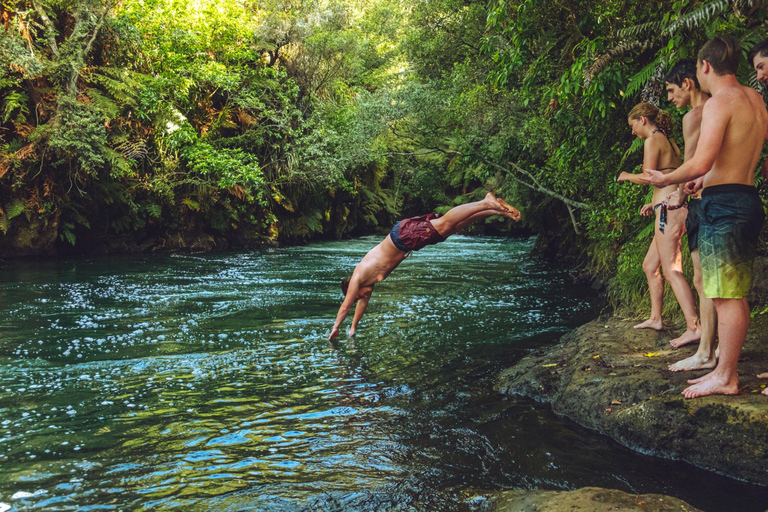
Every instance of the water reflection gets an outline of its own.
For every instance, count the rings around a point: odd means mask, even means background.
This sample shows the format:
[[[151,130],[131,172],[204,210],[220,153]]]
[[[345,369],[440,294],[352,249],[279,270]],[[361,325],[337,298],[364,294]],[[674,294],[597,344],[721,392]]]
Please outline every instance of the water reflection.
[[[496,397],[489,386],[501,369],[593,314],[592,292],[572,285],[566,273],[531,259],[529,241],[457,237],[409,258],[375,293],[357,340],[342,339],[335,348],[325,341],[341,298],[337,283],[378,239],[370,238],[253,253],[102,258],[39,263],[11,262],[2,266],[0,334],[0,504],[48,509],[205,508],[386,508],[394,504],[428,509],[479,506],[481,498],[467,488],[571,488],[593,484],[641,492],[660,492],[717,505],[717,486],[737,490],[744,510],[766,494],[762,490],[721,479],[685,465],[638,456],[552,415],[544,406]],[[704,482],[711,496],[695,490]]]

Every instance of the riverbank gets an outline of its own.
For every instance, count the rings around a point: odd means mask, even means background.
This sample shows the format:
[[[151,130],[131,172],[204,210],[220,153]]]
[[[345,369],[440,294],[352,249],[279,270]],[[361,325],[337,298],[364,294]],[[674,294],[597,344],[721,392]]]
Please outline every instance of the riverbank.
[[[601,318],[586,324],[563,337],[556,346],[536,350],[500,375],[496,388],[503,393],[528,396],[538,401],[550,403],[554,411],[592,429],[598,430],[626,446],[642,453],[683,461],[733,478],[768,486],[768,398],[760,393],[767,383],[754,377],[757,373],[768,371],[768,345],[765,340],[768,329],[768,314],[757,314],[753,320],[743,349],[740,367],[740,393],[734,397],[714,396],[687,401],[680,392],[688,386],[685,380],[703,375],[706,371],[672,373],[667,365],[695,353],[696,344],[673,350],[668,343],[676,332],[633,329],[634,321],[615,318]]]
[[[588,511],[592,512],[625,511],[652,512],[670,511],[683,512],[695,512],[700,510],[683,501],[669,496],[654,494],[631,494],[616,490],[593,487],[587,487],[572,491],[546,491],[540,490],[506,491],[496,493],[489,501],[493,510],[500,512],[534,512],[538,511],[557,512]]]

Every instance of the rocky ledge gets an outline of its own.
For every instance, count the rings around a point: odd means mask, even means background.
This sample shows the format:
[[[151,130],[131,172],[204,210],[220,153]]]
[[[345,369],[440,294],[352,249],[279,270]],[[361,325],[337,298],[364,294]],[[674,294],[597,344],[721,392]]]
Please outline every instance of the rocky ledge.
[[[639,495],[629,494],[621,491],[591,487],[570,491],[505,491],[496,493],[489,501],[492,509],[499,512],[568,512],[575,511],[608,512],[638,511],[651,512],[671,511],[680,512],[694,512],[698,510],[685,502],[668,496],[653,494]]]
[[[743,351],[740,366],[740,393],[735,396],[712,396],[687,400],[680,393],[688,386],[686,380],[703,375],[706,371],[672,373],[667,365],[695,353],[695,344],[673,350],[668,341],[674,333],[632,329],[635,322],[614,318],[602,318],[589,323],[564,336],[557,345],[536,351],[500,375],[497,387],[501,393],[524,395],[551,404],[554,411],[611,437],[629,448],[648,454],[686,461],[696,466],[746,481],[768,485],[768,397],[760,393],[767,381],[755,378],[755,374],[768,371],[768,313],[754,317]]]

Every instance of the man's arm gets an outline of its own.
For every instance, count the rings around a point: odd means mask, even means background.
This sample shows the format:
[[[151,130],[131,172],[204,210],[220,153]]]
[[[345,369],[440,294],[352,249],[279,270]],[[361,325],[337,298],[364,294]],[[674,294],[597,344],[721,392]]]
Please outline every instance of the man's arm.
[[[329,340],[336,338],[339,334],[340,327],[350,310],[355,301],[359,288],[359,279],[354,275],[350,281],[345,298],[340,307],[331,333],[329,337]]]
[[[352,336],[356,335],[357,326],[359,322],[364,314],[371,296],[367,295],[359,300],[358,300],[349,334]]]
[[[666,175],[658,171],[650,170],[644,170],[643,177],[645,183],[661,187],[672,184],[683,183],[693,180],[707,173],[712,167],[720,151],[724,138],[726,128],[730,119],[730,115],[718,99],[713,97],[704,106],[699,137],[695,153],[692,159],[686,162],[674,171]]]
[[[684,163],[690,160],[694,157],[701,131],[701,114],[696,111],[691,111],[683,117],[682,125],[685,146],[684,151]],[[694,195],[702,185],[694,180],[680,183],[677,192],[677,196],[674,201],[670,201],[670,204],[677,206],[681,205],[686,199],[687,195]],[[696,180],[702,181],[701,177]]]

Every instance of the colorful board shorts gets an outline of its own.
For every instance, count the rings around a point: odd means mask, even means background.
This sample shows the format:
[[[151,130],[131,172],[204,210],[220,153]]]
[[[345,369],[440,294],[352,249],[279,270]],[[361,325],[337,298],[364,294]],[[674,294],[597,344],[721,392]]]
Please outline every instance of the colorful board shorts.
[[[738,184],[725,184],[705,188],[702,194],[700,209],[699,251],[701,262],[704,292],[706,298],[726,298],[739,299],[747,296],[752,282],[753,265],[759,236],[764,220],[764,213],[761,201],[754,186]]]
[[[689,251],[693,252],[697,250],[699,246],[699,236],[700,220],[699,216],[701,211],[701,199],[689,199],[688,204],[688,214],[685,223],[688,240]]]
[[[404,219],[395,224],[390,233],[390,237],[397,248],[405,252],[413,251],[417,251],[426,246],[445,241],[445,237],[441,236],[429,220],[438,218],[442,215],[431,213],[426,215]]]

